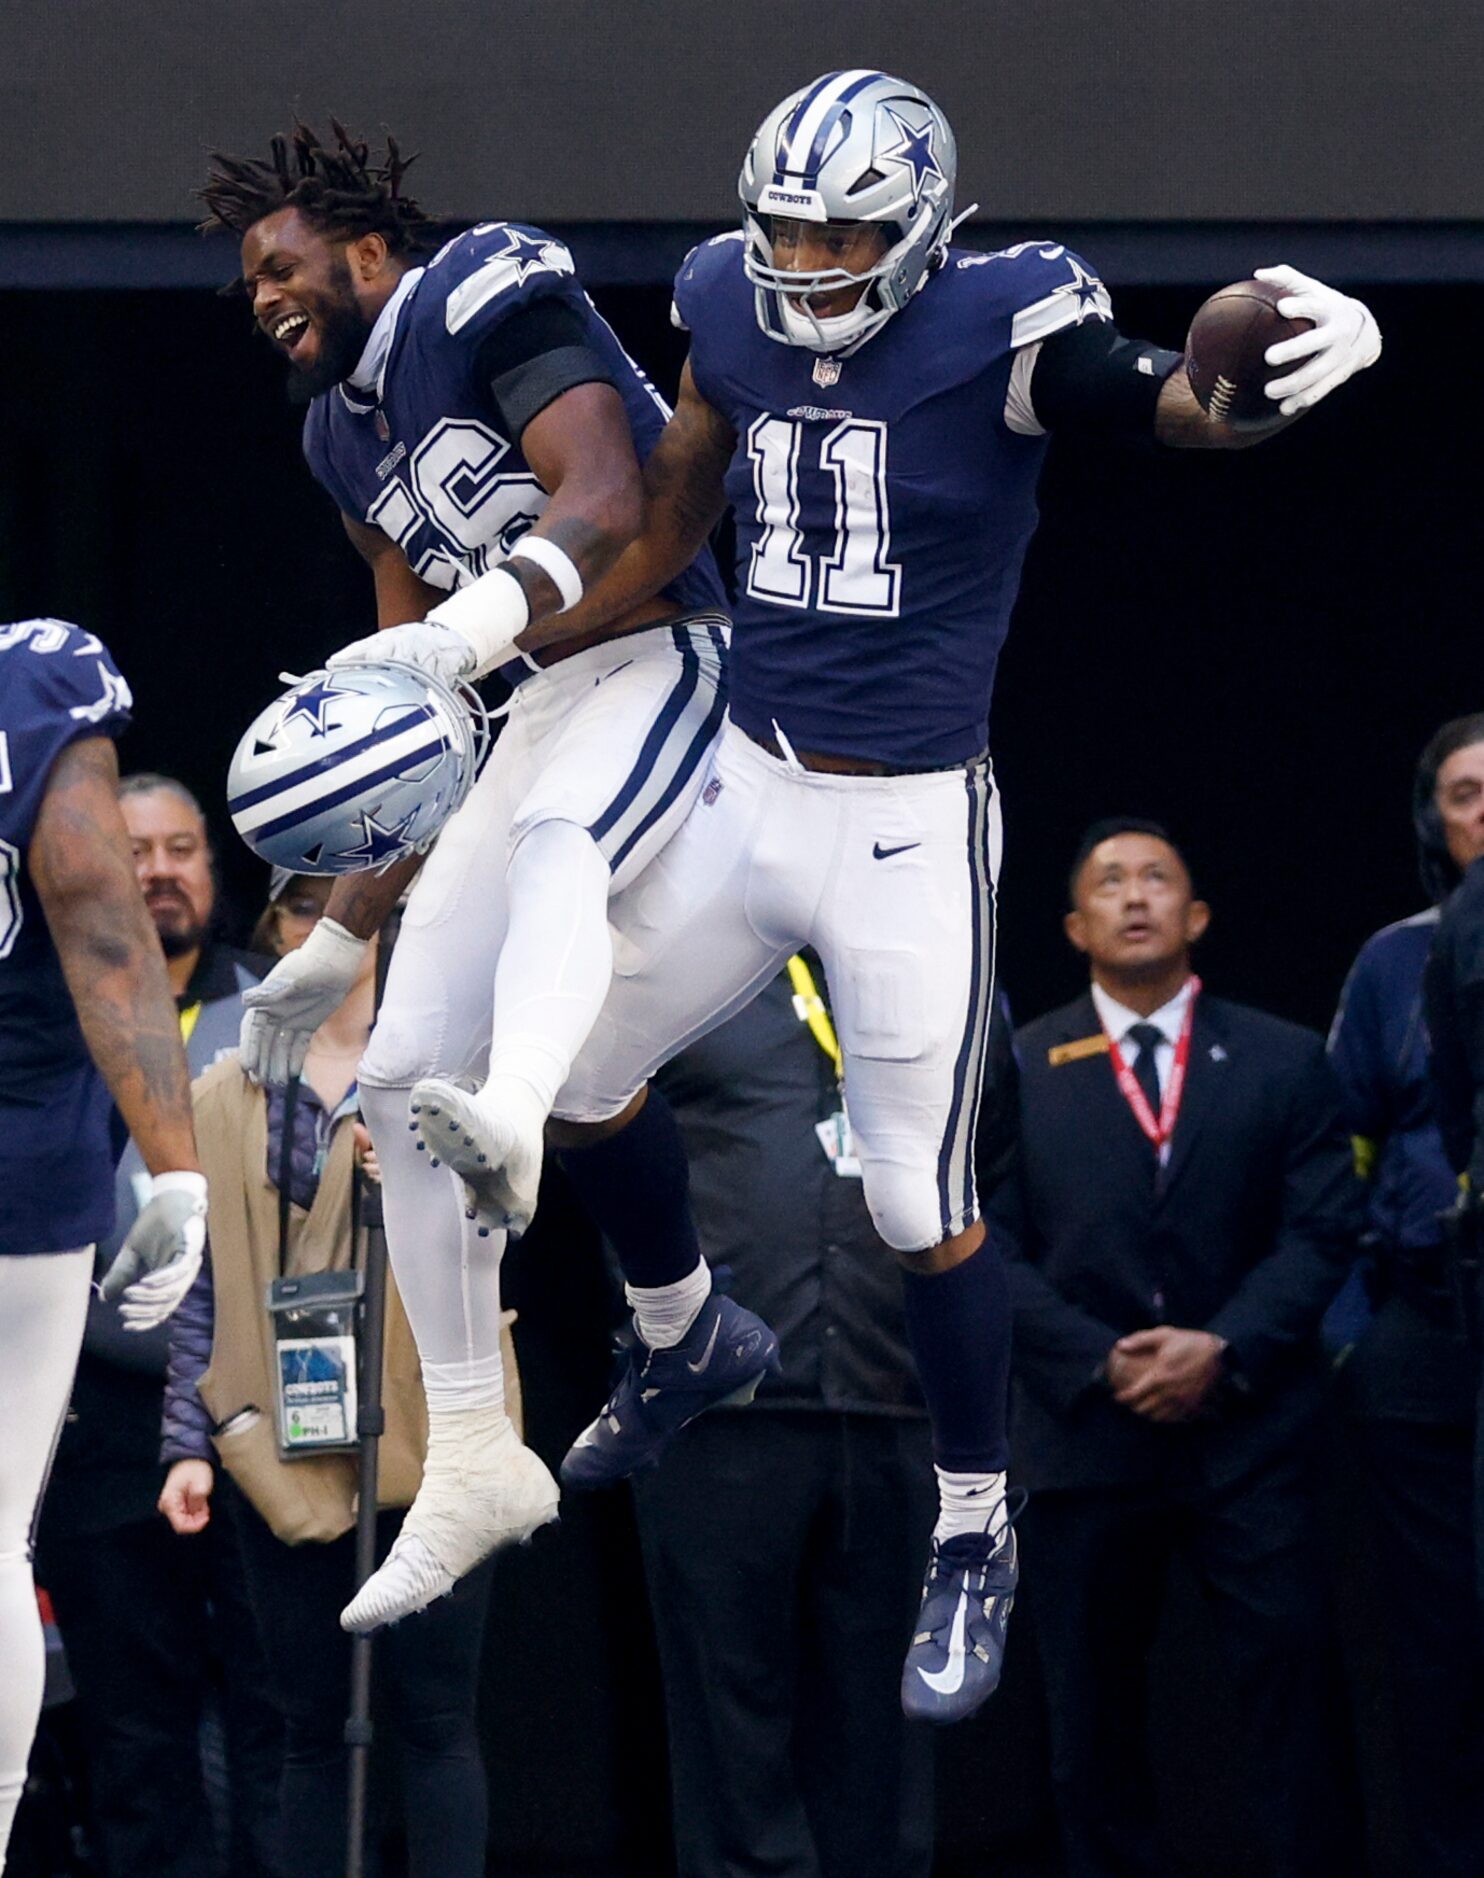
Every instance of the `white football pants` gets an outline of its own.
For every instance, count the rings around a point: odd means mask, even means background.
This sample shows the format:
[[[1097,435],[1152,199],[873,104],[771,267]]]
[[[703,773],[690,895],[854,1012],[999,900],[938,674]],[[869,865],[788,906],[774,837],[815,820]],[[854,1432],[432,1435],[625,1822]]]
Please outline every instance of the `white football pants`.
[[[31,1564],[31,1544],[35,1517],[72,1386],[85,1321],[93,1263],[93,1247],[27,1256],[0,1255],[0,1472],[0,1870],[23,1786],[43,1693],[44,1647]]]
[[[608,999],[555,1107],[561,1118],[592,1122],[617,1114],[661,1063],[744,1006],[799,946],[813,946],[823,963],[845,1064],[846,1098],[867,1201],[878,1231],[898,1251],[923,1250],[966,1228],[978,1215],[973,1149],[993,988],[996,883],[1001,848],[999,803],[987,759],[949,771],[881,778],[816,774],[773,756],[728,722],[696,806],[685,825],[635,883],[611,902],[615,973]]]
[[[445,1167],[433,1168],[409,1130],[408,1093],[426,1075],[481,1077],[491,1065],[519,1069],[551,1102],[600,1009],[613,971],[608,896],[635,879],[679,827],[702,787],[722,721],[721,682],[727,620],[705,613],[590,649],[524,679],[513,695],[504,729],[466,802],[445,828],[411,891],[378,1019],[359,1072],[363,1109],[382,1168],[389,1253],[432,1394],[441,1382],[468,1402],[498,1400],[500,1234],[481,1239],[464,1218],[462,1187]]]

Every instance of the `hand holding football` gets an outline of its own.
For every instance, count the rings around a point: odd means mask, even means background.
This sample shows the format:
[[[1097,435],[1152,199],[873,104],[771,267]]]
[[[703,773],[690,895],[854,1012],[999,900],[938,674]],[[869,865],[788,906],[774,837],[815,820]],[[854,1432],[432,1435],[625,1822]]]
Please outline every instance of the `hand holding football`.
[[[1313,328],[1312,319],[1287,317],[1278,311],[1278,303],[1291,295],[1287,285],[1259,279],[1249,279],[1227,287],[1207,299],[1194,316],[1186,342],[1186,367],[1191,389],[1202,408],[1212,419],[1238,428],[1270,424],[1278,418],[1277,406],[1266,394],[1267,382],[1281,374],[1265,358],[1269,347]]]

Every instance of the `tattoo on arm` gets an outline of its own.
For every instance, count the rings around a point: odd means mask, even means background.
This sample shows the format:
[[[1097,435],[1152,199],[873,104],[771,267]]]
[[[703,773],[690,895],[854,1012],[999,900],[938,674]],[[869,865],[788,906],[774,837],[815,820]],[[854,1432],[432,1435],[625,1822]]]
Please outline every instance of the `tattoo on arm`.
[[[1235,429],[1210,417],[1199,404],[1190,385],[1183,361],[1165,380],[1160,392],[1155,413],[1155,438],[1161,443],[1172,447],[1195,448],[1246,449],[1265,440],[1296,420],[1275,415],[1274,420],[1257,428]]]
[[[699,396],[687,365],[676,409],[644,465],[644,518],[640,534],[576,610],[561,616],[562,636],[606,625],[657,594],[689,565],[726,509],[725,476],[735,448],[735,433],[725,419]],[[522,635],[518,643],[530,651],[558,636],[542,622]]]
[[[198,1169],[192,1123],[189,1073],[159,939],[140,894],[130,859],[128,836],[117,803],[118,768],[113,743],[107,738],[85,738],[66,747],[53,766],[28,853],[28,867],[55,943],[88,1048],[151,1173]]]
[[[380,930],[403,892],[415,877],[423,864],[424,855],[411,855],[399,861],[383,873],[365,872],[337,878],[326,906],[326,914],[359,938],[369,939]]]

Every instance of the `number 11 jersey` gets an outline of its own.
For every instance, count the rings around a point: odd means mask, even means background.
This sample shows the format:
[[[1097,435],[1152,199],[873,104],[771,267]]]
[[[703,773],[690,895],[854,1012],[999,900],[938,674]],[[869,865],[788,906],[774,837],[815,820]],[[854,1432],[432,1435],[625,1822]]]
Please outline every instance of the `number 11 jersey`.
[[[836,358],[772,340],[758,327],[740,234],[720,236],[691,252],[676,281],[674,322],[692,334],[690,366],[698,391],[733,427],[739,440],[725,482],[737,525],[736,596],[730,678],[730,714],[744,732],[767,739],[780,729],[793,747],[925,770],[970,759],[985,748],[994,673],[1036,518],[1035,487],[1047,443],[1028,396],[1037,343],[1066,326],[1112,316],[1105,288],[1079,259],[1054,243],[1030,243],[993,255],[950,250],[942,270],[856,353]]]

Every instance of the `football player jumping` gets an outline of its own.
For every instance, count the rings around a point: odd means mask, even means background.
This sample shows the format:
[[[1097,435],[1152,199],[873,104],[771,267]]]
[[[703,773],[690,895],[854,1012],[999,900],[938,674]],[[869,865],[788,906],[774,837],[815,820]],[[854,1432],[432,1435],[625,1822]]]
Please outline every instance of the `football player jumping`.
[[[374,1036],[358,1073],[362,1105],[381,1165],[390,1256],[422,1360],[431,1434],[423,1484],[390,1557],[346,1612],[349,1626],[369,1627],[423,1606],[498,1545],[521,1539],[556,1514],[557,1486],[503,1412],[498,1267],[506,1227],[523,1228],[535,1206],[544,1119],[601,1004],[613,966],[606,905],[679,825],[700,787],[721,720],[725,619],[717,570],[703,544],[637,604],[594,616],[540,666],[516,646],[527,624],[575,607],[640,525],[640,459],[660,436],[668,409],[582,293],[567,248],[532,226],[489,222],[450,239],[404,192],[396,144],[380,165],[338,126],[328,146],[302,125],[264,160],[217,157],[202,194],[210,220],[240,235],[242,276],[258,328],[288,361],[291,396],[307,405],[305,455],[373,571],[379,632],[339,653],[331,665],[398,658],[459,678],[499,669],[514,687],[502,736],[472,791],[447,825],[411,893]],[[358,860],[369,870],[338,881],[312,938],[244,999],[243,1059],[250,1072],[275,1082],[299,1070],[310,1034],[343,999],[366,946],[418,865],[404,827],[385,827],[347,801],[344,836],[324,871]],[[414,1084],[446,1100],[463,1074],[486,1075],[482,1111],[510,1125],[488,1167],[470,1170],[482,1216],[468,1215],[459,1183],[420,1149],[408,1123]],[[672,1119],[654,1103],[645,1123],[663,1159],[684,1166]],[[333,673],[309,706],[334,725]]]
[[[206,1186],[196,1153],[187,1064],[159,940],[139,892],[118,800],[114,740],[129,722],[130,690],[97,637],[63,622],[47,619],[0,625],[0,1427],[0,1663],[0,1868],[5,1854],[42,1697],[45,1658],[29,1553],[35,1513],[70,1392],[84,1327],[95,1242],[108,1238],[114,1219],[115,1103],[150,1175],[150,1194],[102,1283],[104,1296],[120,1296],[124,1328],[143,1331],[163,1321],[186,1294],[199,1268],[205,1232]]]
[[[952,247],[955,141],[945,117],[920,89],[874,71],[855,70],[820,77],[767,115],[741,167],[743,228],[695,249],[676,280],[675,320],[692,334],[677,410],[645,465],[645,528],[590,604],[618,611],[682,568],[729,506],[737,522],[737,590],[728,723],[695,810],[636,886],[612,903],[620,966],[604,1009],[554,1109],[559,1119],[605,1126],[609,1138],[566,1161],[613,1214],[627,1192],[655,1209],[648,1234],[614,1232],[642,1340],[627,1375],[563,1464],[568,1485],[598,1485],[654,1457],[674,1428],[737,1386],[748,1352],[735,1361],[692,1243],[652,1224],[669,1216],[655,1171],[635,1175],[623,1138],[646,1114],[636,1094],[657,1064],[743,1004],[801,944],[823,958],[842,1047],[853,1141],[877,1229],[903,1260],[908,1321],[934,1426],[942,1508],[902,1687],[908,1712],[946,1721],[971,1712],[997,1683],[1017,1566],[1004,1495],[1008,1306],[1002,1266],[979,1221],[972,1154],[992,985],[999,804],[985,747],[993,676],[1036,516],[1035,487],[1049,433],[1127,431],[1177,446],[1242,446],[1282,427],[1379,355],[1379,333],[1364,305],[1290,269],[1267,271],[1290,291],[1279,310],[1314,323],[1271,351],[1273,423],[1240,433],[1210,419],[1194,398],[1181,355],[1123,337],[1092,267],[1051,240],[989,254]],[[490,1098],[459,1112],[449,1159],[469,1171],[498,1156],[514,1117],[492,1127]],[[421,1118],[435,1142],[446,1118]]]

